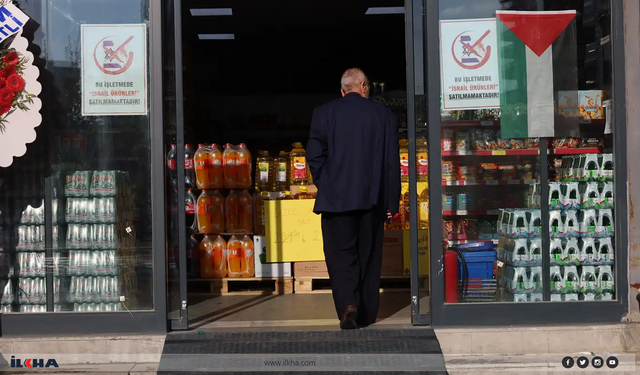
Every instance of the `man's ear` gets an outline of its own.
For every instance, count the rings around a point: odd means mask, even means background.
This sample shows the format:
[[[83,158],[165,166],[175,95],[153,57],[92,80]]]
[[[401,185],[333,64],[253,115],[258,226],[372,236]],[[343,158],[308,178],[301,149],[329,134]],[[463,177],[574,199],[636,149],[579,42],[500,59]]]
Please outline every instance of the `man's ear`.
[[[343,97],[346,95],[345,91],[341,89],[340,91]]]

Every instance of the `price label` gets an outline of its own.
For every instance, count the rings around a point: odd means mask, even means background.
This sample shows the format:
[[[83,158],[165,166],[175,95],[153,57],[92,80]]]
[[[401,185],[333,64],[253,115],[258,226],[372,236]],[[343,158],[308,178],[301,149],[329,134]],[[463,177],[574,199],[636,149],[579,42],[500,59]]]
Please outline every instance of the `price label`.
[[[486,185],[498,185],[498,180],[486,180]]]
[[[505,156],[507,154],[506,151],[507,150],[494,150],[493,152],[492,150],[492,155],[499,156]]]
[[[462,151],[457,151],[457,154],[463,156],[467,155],[471,155],[472,154],[471,151],[467,150],[460,150]]]
[[[456,186],[456,181],[446,181],[446,186]]]
[[[499,210],[488,210],[487,213],[489,215],[497,215],[499,214]]]
[[[498,267],[500,268],[504,266],[504,263],[502,261],[498,261],[497,264]]]
[[[468,211],[466,210],[457,210],[456,213],[456,215],[468,215]]]
[[[478,185],[477,181],[473,180],[468,180],[470,181],[465,181],[465,184],[469,186],[473,186]]]
[[[515,179],[517,180],[510,179],[509,181],[508,179],[508,184],[511,185],[518,185],[520,184],[520,180]]]
[[[481,122],[481,126],[493,126],[493,121],[491,120],[482,120]]]
[[[535,184],[536,182],[536,180],[532,179],[527,179],[523,180],[523,183],[528,185]]]

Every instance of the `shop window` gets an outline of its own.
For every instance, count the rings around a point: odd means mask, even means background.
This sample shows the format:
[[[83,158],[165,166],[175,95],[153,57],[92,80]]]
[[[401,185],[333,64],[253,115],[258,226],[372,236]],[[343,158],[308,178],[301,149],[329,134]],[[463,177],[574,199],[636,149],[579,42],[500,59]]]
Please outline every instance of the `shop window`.
[[[615,211],[612,118],[607,112],[613,100],[610,30],[610,1],[507,1],[487,0],[474,2],[474,6],[462,6],[465,1],[440,1],[440,13],[442,108],[442,188],[444,236],[451,252],[447,280],[445,287],[445,303],[495,302],[590,301],[615,299]],[[550,285],[543,285],[544,272],[550,275]],[[548,202],[540,202],[544,190],[548,195]],[[550,262],[543,261],[543,254],[548,251]]]
[[[13,2],[31,18],[23,30],[39,74],[42,123],[35,130],[35,141],[26,145],[26,152],[0,171],[0,284],[2,288],[2,313],[47,313],[47,297],[52,296],[54,303],[53,311],[102,312],[122,312],[153,309],[152,261],[151,234],[150,131],[147,70],[147,1],[115,0],[84,1],[24,0]],[[46,290],[46,266],[52,265],[53,290]],[[49,218],[52,223],[51,237],[47,239],[45,225]],[[45,246],[51,243],[52,259],[45,258]],[[112,33],[115,25],[127,33],[123,40],[124,32]],[[53,204],[47,209],[45,201]],[[0,132],[0,138],[9,134]]]

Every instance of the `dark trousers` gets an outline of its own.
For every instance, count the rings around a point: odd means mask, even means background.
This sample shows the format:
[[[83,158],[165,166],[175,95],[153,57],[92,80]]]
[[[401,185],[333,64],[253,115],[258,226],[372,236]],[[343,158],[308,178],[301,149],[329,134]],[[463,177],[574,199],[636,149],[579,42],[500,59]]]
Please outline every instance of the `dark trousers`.
[[[358,307],[358,324],[367,325],[375,323],[379,305],[379,294],[382,260],[382,252],[385,216],[384,211],[377,208],[367,210],[342,213],[323,213],[321,218],[325,258],[330,278],[335,306],[339,319],[347,306],[352,305]]]

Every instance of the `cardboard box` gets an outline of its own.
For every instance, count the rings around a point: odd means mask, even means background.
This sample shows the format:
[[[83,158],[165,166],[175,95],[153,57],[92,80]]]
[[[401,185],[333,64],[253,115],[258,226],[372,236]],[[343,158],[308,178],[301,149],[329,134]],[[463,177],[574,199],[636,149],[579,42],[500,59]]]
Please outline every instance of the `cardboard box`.
[[[325,261],[313,261],[309,262],[294,262],[294,277],[304,277],[325,278],[329,278],[327,267]]]
[[[266,263],[266,238],[263,236],[254,236],[255,260],[255,277],[258,278],[262,277],[266,278],[279,277],[292,277],[292,264],[288,262],[286,263]]]
[[[383,255],[381,276],[403,276],[404,272],[403,253],[403,231],[385,231],[383,243]],[[311,262],[294,262],[294,273],[295,277],[311,277],[318,278],[329,277],[327,267],[325,261],[315,261]]]
[[[419,264],[419,276],[425,276],[429,275],[430,267],[429,234],[429,230],[418,230],[418,242]],[[411,246],[410,239],[410,231],[404,231],[403,235],[404,265],[404,269],[405,275],[410,275],[411,269],[411,259],[410,250]]]
[[[403,250],[403,231],[385,231],[384,235],[383,250],[382,269],[381,276],[400,276],[404,275]]]

